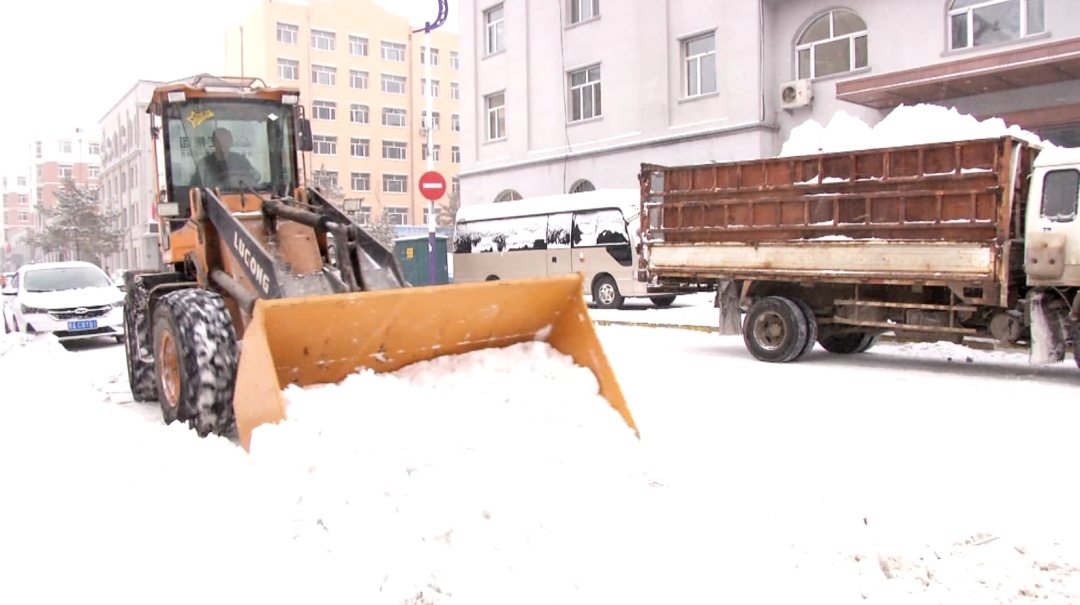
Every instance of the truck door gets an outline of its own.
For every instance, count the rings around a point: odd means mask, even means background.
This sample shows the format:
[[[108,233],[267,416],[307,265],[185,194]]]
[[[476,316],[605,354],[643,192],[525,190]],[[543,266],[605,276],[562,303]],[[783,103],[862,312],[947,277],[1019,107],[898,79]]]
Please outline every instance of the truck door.
[[[1064,166],[1047,168],[1036,175],[1034,190],[1039,198],[1029,201],[1029,218],[1027,228],[1025,263],[1029,282],[1038,282],[1045,285],[1060,285],[1071,286],[1080,285],[1080,224],[1077,220],[1080,197],[1080,168]]]
[[[547,218],[547,274],[550,277],[572,274],[571,246],[572,212],[550,214]],[[588,288],[587,282],[584,288]]]

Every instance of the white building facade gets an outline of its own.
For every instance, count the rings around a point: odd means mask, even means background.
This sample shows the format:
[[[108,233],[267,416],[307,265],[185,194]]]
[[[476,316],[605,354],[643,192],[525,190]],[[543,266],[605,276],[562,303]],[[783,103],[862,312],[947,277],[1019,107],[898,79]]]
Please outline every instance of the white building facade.
[[[105,210],[119,213],[119,225],[124,232],[120,250],[109,258],[107,262],[109,271],[144,268],[153,269],[161,267],[158,239],[158,226],[153,216],[156,201],[155,176],[157,171],[150,128],[150,117],[146,111],[154,89],[160,82],[140,80],[103,116],[99,123],[102,143],[101,197]]]
[[[601,188],[636,187],[641,163],[674,165],[776,156],[792,128],[811,118],[825,125],[839,109],[873,125],[899,104],[938,103],[984,118],[998,116],[1061,144],[1080,145],[1080,20],[1072,18],[1078,0],[851,0],[841,5],[825,0],[461,0],[462,140],[461,204],[472,204]]]

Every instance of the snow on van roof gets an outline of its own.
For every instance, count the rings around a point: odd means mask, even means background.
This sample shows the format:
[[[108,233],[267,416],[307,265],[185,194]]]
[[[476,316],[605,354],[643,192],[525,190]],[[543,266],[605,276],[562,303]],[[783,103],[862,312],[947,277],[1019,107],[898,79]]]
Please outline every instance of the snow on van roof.
[[[456,220],[459,222],[549,213],[606,208],[621,208],[627,220],[640,211],[640,189],[625,189],[600,189],[581,193],[540,196],[505,202],[475,204],[462,207],[458,210]]]

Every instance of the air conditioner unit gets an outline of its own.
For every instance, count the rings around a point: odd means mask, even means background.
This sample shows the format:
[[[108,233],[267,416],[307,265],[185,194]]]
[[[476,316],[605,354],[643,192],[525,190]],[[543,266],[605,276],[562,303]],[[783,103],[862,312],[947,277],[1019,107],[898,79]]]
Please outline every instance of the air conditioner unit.
[[[781,109],[792,109],[807,106],[811,104],[813,100],[813,93],[810,79],[800,79],[781,84],[779,89],[780,105]]]

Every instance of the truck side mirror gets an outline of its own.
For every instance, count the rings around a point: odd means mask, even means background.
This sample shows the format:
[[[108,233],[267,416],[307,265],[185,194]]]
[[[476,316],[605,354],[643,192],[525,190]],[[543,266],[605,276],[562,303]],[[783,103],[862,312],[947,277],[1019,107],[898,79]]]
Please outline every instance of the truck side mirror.
[[[308,152],[313,151],[313,141],[310,120],[306,118],[299,118],[297,121],[297,129],[298,149],[302,152]]]

